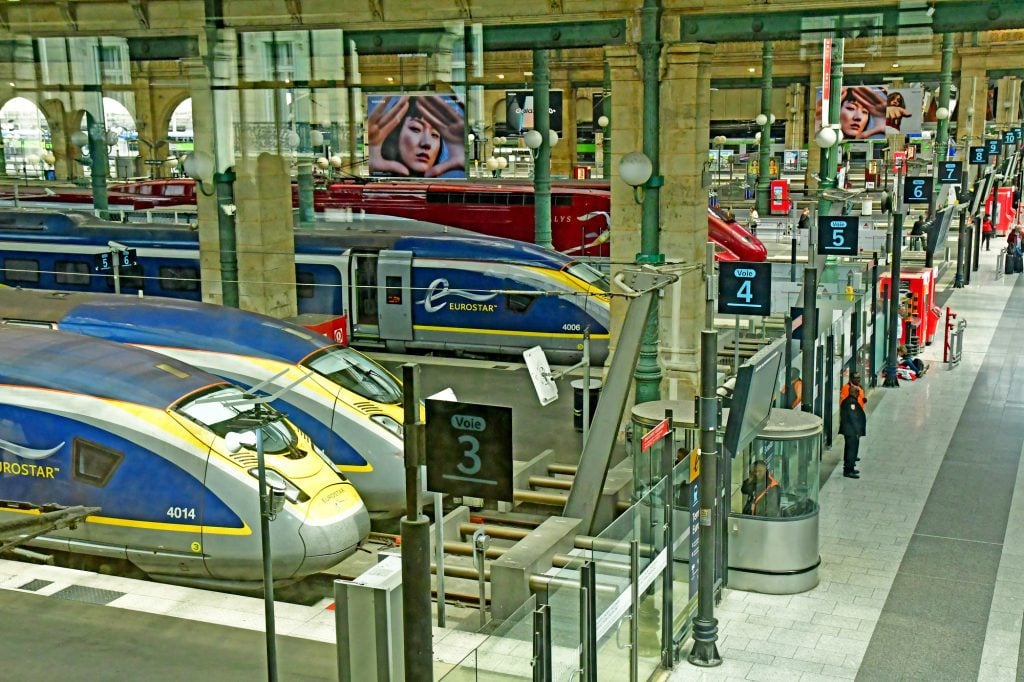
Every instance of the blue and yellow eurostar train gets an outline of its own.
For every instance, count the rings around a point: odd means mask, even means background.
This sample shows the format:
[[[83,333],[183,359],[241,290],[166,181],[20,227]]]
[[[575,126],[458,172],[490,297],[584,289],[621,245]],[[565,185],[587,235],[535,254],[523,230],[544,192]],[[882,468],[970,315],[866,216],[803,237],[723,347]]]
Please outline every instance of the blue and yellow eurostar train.
[[[316,229],[294,231],[296,291],[299,314],[346,315],[352,345],[400,352],[441,351],[510,355],[540,344],[554,362],[575,362],[581,357],[583,330],[590,329],[592,362],[600,364],[607,358],[610,317],[607,280],[589,265],[535,245],[420,222],[368,217],[354,223],[325,223]],[[27,209],[0,210],[0,284],[75,291],[114,291],[112,276],[93,273],[94,258],[113,240],[135,250],[138,264],[120,269],[120,291],[201,300],[198,234],[187,226],[112,223],[81,214]]]
[[[399,382],[382,366],[362,354],[303,327],[260,314],[191,301],[167,298],[0,288],[0,324],[50,327],[73,333],[136,345],[163,354],[247,387],[268,383],[263,390],[270,395],[286,388],[274,404],[322,449],[339,470],[353,482],[372,516],[382,518],[398,516],[405,508],[402,388]]]
[[[252,410],[240,388],[166,356],[118,344],[50,330],[2,327],[0,339],[0,498],[8,501],[101,507],[73,529],[54,530],[27,542],[35,547],[128,561],[155,578],[171,582],[246,588],[261,584],[262,572],[256,450],[238,444],[255,441]],[[369,533],[369,517],[354,487],[336,471],[306,435],[277,413],[264,411],[260,419],[268,482],[285,500],[271,527],[274,579],[288,582],[330,567],[351,554]],[[0,520],[29,512],[9,504],[0,508]]]

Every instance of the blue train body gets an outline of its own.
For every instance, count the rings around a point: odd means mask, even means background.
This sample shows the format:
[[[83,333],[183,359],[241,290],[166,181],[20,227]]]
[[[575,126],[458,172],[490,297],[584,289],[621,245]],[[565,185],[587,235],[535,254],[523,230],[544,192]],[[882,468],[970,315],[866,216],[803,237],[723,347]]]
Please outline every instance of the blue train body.
[[[592,361],[599,364],[607,358],[610,317],[606,280],[589,266],[538,246],[425,223],[367,218],[356,224],[295,231],[296,294],[299,314],[347,315],[352,345],[395,350],[445,350],[487,354],[515,354],[539,344],[554,361],[578,361],[584,330],[590,329]],[[9,285],[73,291],[114,291],[113,277],[93,273],[93,258],[113,240],[137,250],[137,264],[120,270],[120,289],[126,291],[196,300],[202,299],[197,233],[186,226],[128,225],[101,221],[79,214],[13,209],[0,212],[0,281]]]
[[[403,512],[405,502],[401,386],[385,368],[353,349],[341,347],[322,335],[293,324],[251,312],[202,303],[165,298],[0,288],[0,323],[43,326],[83,335],[140,346],[172,357],[242,385],[251,386],[271,381],[264,389],[269,394],[288,388],[272,405],[283,412],[322,449],[339,470],[355,484],[372,515],[379,517],[395,516]]]
[[[258,585],[262,577],[257,484],[253,449],[234,446],[228,436],[250,434],[253,427],[242,419],[249,409],[233,401],[243,396],[240,390],[207,373],[163,355],[57,331],[4,326],[0,331],[0,498],[10,502],[101,507],[74,528],[54,529],[27,541],[37,547],[80,554],[125,559],[156,578],[182,583]],[[271,533],[276,580],[293,580],[331,566],[352,552],[370,529],[367,512],[351,484],[338,475],[305,434],[283,419],[263,426],[268,475],[280,483],[287,498]],[[10,503],[0,507],[0,518],[21,518],[32,509]]]

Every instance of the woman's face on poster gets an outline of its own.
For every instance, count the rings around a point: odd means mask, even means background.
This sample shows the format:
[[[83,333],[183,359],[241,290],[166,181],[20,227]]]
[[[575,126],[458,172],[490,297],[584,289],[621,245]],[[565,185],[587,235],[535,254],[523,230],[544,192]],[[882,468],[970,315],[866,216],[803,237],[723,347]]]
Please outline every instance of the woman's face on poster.
[[[399,158],[412,173],[423,174],[435,164],[439,155],[441,147],[441,134],[421,118],[409,116],[404,119],[399,136]]]
[[[845,137],[850,138],[857,138],[868,126],[870,119],[870,114],[867,108],[856,100],[846,99],[841,104],[839,117],[842,132]]]

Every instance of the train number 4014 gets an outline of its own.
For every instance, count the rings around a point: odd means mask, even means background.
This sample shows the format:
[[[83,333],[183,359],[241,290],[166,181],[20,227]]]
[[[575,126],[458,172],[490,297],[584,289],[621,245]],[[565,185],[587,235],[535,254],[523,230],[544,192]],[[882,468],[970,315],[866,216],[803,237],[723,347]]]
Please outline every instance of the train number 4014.
[[[196,520],[196,512],[194,508],[184,507],[177,507],[173,506],[168,508],[166,515],[167,516],[173,519],[184,520]]]

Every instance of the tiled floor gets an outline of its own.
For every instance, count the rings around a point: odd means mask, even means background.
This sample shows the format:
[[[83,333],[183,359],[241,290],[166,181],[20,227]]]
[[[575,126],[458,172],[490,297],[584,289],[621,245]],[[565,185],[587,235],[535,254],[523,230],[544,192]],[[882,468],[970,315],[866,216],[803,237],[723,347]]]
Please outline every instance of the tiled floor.
[[[790,596],[764,595],[727,590],[719,609],[721,667],[703,670],[682,662],[670,676],[670,680],[801,680],[895,679],[890,675],[876,675],[864,662],[876,627],[971,390],[983,362],[1016,277],[994,280],[994,253],[983,254],[982,271],[970,288],[955,290],[948,304],[969,322],[962,364],[951,371],[941,364],[942,345],[938,341],[923,353],[933,370],[918,382],[903,382],[899,390],[879,388],[872,393],[867,437],[861,443],[860,480],[843,479],[836,470],[821,492],[821,584],[807,593]],[[1010,681],[1016,679],[1024,600],[1020,575],[1024,564],[1024,503],[1017,494],[1013,500],[977,679]],[[1019,467],[1016,490],[1024,490],[1024,467]],[[949,642],[949,656],[956,656],[955,642]],[[948,589],[959,589],[953,580]]]

